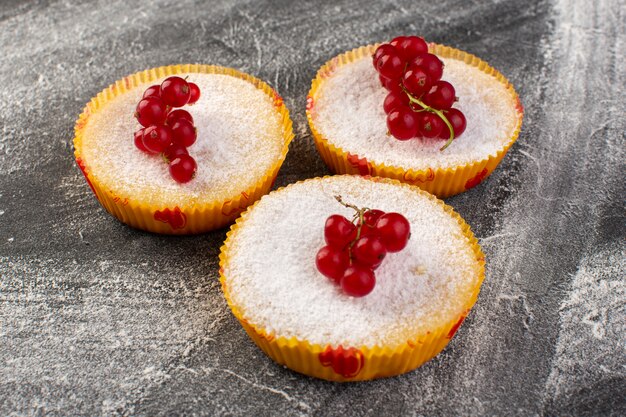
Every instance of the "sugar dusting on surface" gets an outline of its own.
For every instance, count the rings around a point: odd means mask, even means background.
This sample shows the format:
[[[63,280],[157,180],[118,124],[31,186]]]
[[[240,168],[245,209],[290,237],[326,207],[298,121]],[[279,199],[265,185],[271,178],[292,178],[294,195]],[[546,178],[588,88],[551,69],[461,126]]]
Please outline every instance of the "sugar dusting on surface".
[[[299,183],[265,197],[247,214],[245,224],[232,236],[231,261],[225,272],[232,300],[242,311],[246,319],[275,335],[305,339],[313,343],[352,346],[400,345],[421,332],[425,332],[458,317],[477,280],[475,256],[457,221],[443,210],[440,206],[411,187],[371,181],[358,177],[338,176]],[[412,224],[412,238],[404,251],[388,255],[380,268],[376,271],[377,283],[372,293],[363,298],[353,298],[342,293],[340,288],[319,273],[315,266],[315,254],[324,245],[323,228],[326,217],[337,212],[350,217],[350,210],[339,205],[332,197],[338,194],[355,205],[378,208],[388,212],[402,212]]]
[[[575,403],[579,394],[577,389],[571,388],[580,385],[592,386],[610,383],[610,379],[623,382],[626,378],[625,360],[626,354],[626,284],[623,275],[626,270],[626,251],[622,245],[616,244],[604,247],[591,257],[583,259],[573,278],[572,289],[559,308],[560,330],[550,374],[546,382],[546,403]]]
[[[147,155],[136,148],[133,142],[133,132],[141,127],[133,116],[135,108],[148,84],[142,85],[119,97],[91,116],[85,129],[83,150],[85,161],[92,174],[105,183],[116,194],[122,196],[142,196],[143,201],[150,204],[192,206],[216,199],[226,199],[252,187],[268,170],[279,157],[284,144],[280,116],[273,106],[272,99],[249,82],[225,75],[192,73],[179,75],[199,85],[202,97],[195,105],[183,107],[193,115],[198,132],[197,141],[189,149],[189,153],[197,160],[198,168],[196,177],[187,184],[178,184],[170,176],[167,165],[160,156]]]
[[[314,121],[321,134],[331,143],[345,151],[385,165],[416,169],[448,167],[483,159],[501,149],[509,140],[514,130],[516,121],[515,104],[509,92],[496,78],[458,60],[446,58],[443,79],[452,83],[459,101],[454,105],[465,114],[467,121],[467,130],[444,151],[439,151],[444,141],[431,139],[417,139],[401,141],[387,135],[386,117],[382,105],[387,93],[381,84],[368,56],[349,64],[340,66],[329,78],[325,80],[318,91],[313,114]]]

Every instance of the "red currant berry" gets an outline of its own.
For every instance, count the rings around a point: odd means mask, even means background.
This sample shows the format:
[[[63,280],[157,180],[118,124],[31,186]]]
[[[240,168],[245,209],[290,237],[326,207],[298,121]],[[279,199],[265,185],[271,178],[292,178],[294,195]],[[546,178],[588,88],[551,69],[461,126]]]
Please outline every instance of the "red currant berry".
[[[459,110],[455,108],[450,108],[445,114],[445,115],[453,128],[455,138],[459,137],[466,129],[466,119],[463,113]],[[449,130],[446,125],[441,134],[439,138],[445,139],[449,139]]]
[[[379,74],[389,79],[397,79],[403,76],[404,69],[405,63],[397,52],[391,52],[391,51],[382,55],[381,55],[377,61],[377,69]]]
[[[355,260],[354,263],[355,264],[363,266],[370,269],[374,271],[378,269],[383,262],[383,260],[380,261],[372,265],[365,265],[360,262]]]
[[[346,294],[355,297],[361,297],[370,293],[373,289],[376,283],[375,275],[372,269],[356,264],[348,267],[345,271],[340,281],[341,287]]]
[[[431,83],[430,78],[423,68],[419,66],[411,65],[405,73],[403,77],[403,84],[408,91],[414,96],[419,97],[430,90],[432,84]]]
[[[380,217],[385,214],[385,212],[381,210],[375,209],[371,210],[367,210],[364,214],[363,218],[365,227],[366,226],[371,227],[373,228]]]
[[[382,260],[372,265],[368,265],[364,264],[359,261],[355,259],[353,259],[352,262],[353,265],[356,265],[361,266],[367,269],[371,269],[373,271],[377,270],[383,262]]]
[[[143,144],[150,152],[155,153],[161,153],[171,144],[172,140],[172,132],[169,127],[164,125],[158,126],[151,126],[145,129],[143,137]]]
[[[318,252],[316,256],[316,265],[319,272],[337,283],[339,283],[345,271],[348,267],[350,263],[350,259],[348,251],[331,247],[332,246],[323,246]]]
[[[424,53],[416,56],[411,63],[414,65],[422,67],[427,74],[429,75],[431,82],[435,82],[441,79],[443,72],[443,63],[436,55],[428,53]]]
[[[175,143],[171,143],[163,152],[163,157],[168,164],[175,159],[180,156],[185,155],[189,155],[188,151],[185,147]]]
[[[185,110],[181,109],[178,109],[170,111],[166,119],[166,124],[172,126],[176,121],[180,119],[184,119],[187,120],[193,124],[194,122],[193,118],[189,112]]]
[[[324,235],[326,243],[331,246],[338,249],[343,249],[354,239],[356,232],[356,226],[346,218],[340,215],[332,215],[327,218],[324,229]]]
[[[176,158],[170,162],[169,166],[169,170],[171,175],[176,182],[181,183],[185,183],[190,181],[195,175],[197,169],[197,165],[195,160],[191,156],[187,155],[181,155]]]
[[[371,235],[376,235],[374,227],[378,218],[384,214],[384,212],[380,210],[369,210],[364,213],[363,220],[363,225],[361,229],[360,237]],[[357,226],[361,224],[360,221]]]
[[[361,227],[361,231],[360,236],[361,237],[367,236],[373,234],[373,228],[368,227],[364,225],[364,226]],[[355,239],[356,237],[356,233],[354,237]],[[358,223],[357,226],[358,228],[358,225],[361,223]]]
[[[420,117],[419,122],[419,134],[423,137],[430,138],[434,138],[438,137],[444,129],[448,131],[447,127],[443,121],[438,115],[431,113],[427,112],[423,112]]]
[[[380,238],[374,235],[367,235],[369,236],[360,237],[352,247],[352,254],[357,261],[361,264],[370,267],[381,263],[387,252]]]
[[[443,129],[437,137],[437,138],[448,141],[450,137],[450,130],[447,125],[444,125]],[[456,134],[455,137],[456,139]]]
[[[361,228],[359,237],[363,237],[372,234],[374,229],[363,225]],[[357,235],[356,231],[355,233],[352,240],[354,241],[356,239]],[[358,222],[356,224],[357,230],[360,225],[362,223]]]
[[[387,119],[387,126],[391,134],[398,140],[407,140],[416,136],[418,131],[418,118],[416,113],[407,106],[397,108],[388,114]]]
[[[397,252],[403,249],[407,244],[410,237],[410,225],[407,219],[402,215],[398,213],[386,213],[379,218],[376,224],[375,228],[384,246],[388,252]]]
[[[402,91],[395,92],[390,92],[386,97],[384,101],[383,106],[385,113],[388,114],[395,109],[400,107],[404,107],[408,106],[409,102],[408,96]]]
[[[181,107],[188,103],[190,96],[190,89],[188,83],[182,78],[176,76],[172,76],[164,80],[160,87],[161,97],[165,103],[173,107]]]
[[[134,143],[137,148],[142,151],[148,153],[152,153],[147,149],[143,143],[143,139],[144,131],[146,129],[138,129],[134,134]]]
[[[197,135],[196,129],[192,123],[185,119],[179,119],[171,126],[173,137],[173,142],[183,146],[188,147],[195,143]]]
[[[135,116],[140,124],[145,127],[164,124],[167,114],[167,108],[164,102],[160,98],[152,96],[141,100],[138,104],[136,108]]]
[[[445,110],[450,109],[456,100],[454,87],[448,81],[436,81],[428,94],[425,95],[423,99],[424,103],[431,107],[441,110]]]
[[[373,64],[377,71],[378,71],[377,62],[380,57],[385,54],[390,53],[395,53],[396,49],[392,46],[389,44],[381,44],[376,50],[372,57],[373,59]]]
[[[188,83],[190,91],[190,96],[189,100],[187,104],[189,105],[193,105],[194,104],[199,100],[200,96],[200,90],[197,84],[193,83]]]
[[[402,89],[401,84],[402,79],[401,78],[395,79],[389,79],[380,75],[379,74],[379,79],[381,83],[384,88],[391,92],[402,93],[404,93]]]
[[[156,97],[160,97],[160,86],[158,85],[153,85],[149,87],[148,87],[143,94],[142,98],[145,98],[153,96]]]
[[[404,36],[399,36],[394,38],[389,42],[389,44],[398,50],[399,44],[408,37]]]
[[[401,56],[405,61],[409,61],[418,55],[428,52],[428,48],[427,44],[424,39],[416,36],[400,36],[391,41],[390,44],[396,48],[399,52]]]

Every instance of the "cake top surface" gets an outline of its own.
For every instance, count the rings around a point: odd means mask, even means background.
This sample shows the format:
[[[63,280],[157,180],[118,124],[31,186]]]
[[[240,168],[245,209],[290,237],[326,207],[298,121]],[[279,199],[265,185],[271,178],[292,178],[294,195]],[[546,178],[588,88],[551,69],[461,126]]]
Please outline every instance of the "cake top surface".
[[[376,182],[356,176],[336,176],[297,183],[263,197],[255,207],[244,214],[236,230],[227,243],[229,260],[225,265],[224,274],[230,298],[249,322],[276,336],[293,337],[323,346],[327,344],[357,347],[396,346],[458,318],[479,281],[479,265],[472,247],[458,220],[445,211],[443,205],[414,187],[386,182]],[[326,218],[332,214],[352,215],[351,211],[336,202],[334,195],[341,195],[347,203],[401,213],[410,221],[412,236],[406,248],[397,253],[389,253],[376,272],[377,282],[373,291],[365,297],[355,298],[345,295],[340,288],[316,269],[315,258],[317,251],[325,245],[323,231]]]
[[[82,145],[82,157],[91,174],[106,185],[115,194],[121,197],[140,198],[142,202],[153,205],[191,207],[216,200],[225,200],[251,188],[271,167],[280,157],[285,142],[280,114],[274,106],[272,98],[249,82],[229,75],[196,73],[176,74],[197,84],[202,92],[197,104],[182,107],[193,115],[198,137],[195,143],[188,148],[190,155],[196,160],[198,167],[195,178],[184,184],[177,183],[169,174],[168,166],[159,155],[149,155],[136,148],[133,141],[133,133],[141,127],[134,117],[135,109],[144,91],[149,85],[161,83],[165,78],[141,85],[114,98],[89,117],[84,130]]]
[[[420,138],[406,141],[400,141],[387,134],[386,115],[383,109],[383,102],[388,92],[380,84],[378,75],[371,62],[371,58],[367,56],[338,67],[328,78],[324,79],[316,94],[312,117],[316,127],[322,136],[336,147],[374,162],[407,169],[422,170],[429,168],[446,168],[481,160],[501,150],[510,140],[517,124],[516,104],[510,92],[502,82],[477,68],[457,59],[441,58],[445,65],[442,79],[452,83],[459,101],[453,106],[463,112],[467,120],[467,129],[444,151],[439,151],[445,140]]]

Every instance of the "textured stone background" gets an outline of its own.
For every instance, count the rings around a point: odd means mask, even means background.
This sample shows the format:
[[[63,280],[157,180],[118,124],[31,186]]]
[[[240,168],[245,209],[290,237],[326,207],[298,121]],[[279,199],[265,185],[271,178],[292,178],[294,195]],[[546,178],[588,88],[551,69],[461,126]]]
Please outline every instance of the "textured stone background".
[[[185,1],[130,2],[117,0],[91,2],[3,0],[0,4],[0,124],[0,415],[158,415],[187,414],[232,415],[626,415],[626,301],[624,237],[625,42],[625,4],[623,0],[381,1],[338,0],[333,2]],[[471,224],[487,255],[487,277],[477,305],[447,349],[424,367],[400,377],[359,384],[336,384],[310,379],[277,366],[254,346],[228,310],[218,285],[217,255],[225,230],[194,237],[160,237],[133,230],[114,220],[97,204],[72,158],[73,123],[87,101],[105,86],[128,74],[154,66],[186,62],[215,63],[240,69],[266,80],[282,94],[293,116],[296,135],[277,185],[328,173],[313,147],[304,112],[306,93],[318,67],[333,56],[351,48],[410,32],[469,51],[490,62],[514,83],[527,110],[521,137],[495,173],[479,187],[447,200]]]

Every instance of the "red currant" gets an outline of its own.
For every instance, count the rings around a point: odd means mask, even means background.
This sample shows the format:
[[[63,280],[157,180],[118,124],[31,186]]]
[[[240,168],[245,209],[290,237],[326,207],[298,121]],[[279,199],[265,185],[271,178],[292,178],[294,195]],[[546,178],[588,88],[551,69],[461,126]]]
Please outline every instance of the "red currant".
[[[455,138],[460,136],[464,132],[466,128],[466,119],[463,113],[459,110],[455,108],[450,108],[445,114],[445,115],[453,128]],[[449,130],[446,125],[439,137],[443,139],[449,139]]]
[[[318,252],[316,256],[316,264],[318,271],[327,277],[338,283],[349,265],[350,259],[348,251],[328,246],[323,246]]]
[[[443,130],[450,132],[447,127],[443,121],[438,115],[431,113],[427,112],[423,112],[420,117],[419,122],[419,133],[422,137],[431,138],[435,138],[439,136]]]
[[[356,232],[356,226],[346,218],[340,215],[332,215],[327,218],[324,229],[324,234],[326,243],[331,246],[340,249],[344,248],[354,239]]]
[[[163,152],[163,156],[166,162],[168,163],[172,161],[178,157],[182,155],[189,155],[188,151],[185,147],[175,143],[171,143]]]
[[[189,105],[193,105],[194,104],[199,100],[200,96],[200,90],[197,84],[193,83],[189,82],[191,83],[188,83],[190,91],[190,96],[189,100],[187,104]]]
[[[437,81],[428,94],[424,96],[423,100],[425,104],[440,110],[445,110],[450,109],[456,100],[454,87],[448,81]]]
[[[418,131],[418,118],[416,113],[407,106],[397,108],[388,114],[387,119],[387,126],[391,134],[398,140],[407,140],[416,136]]]
[[[188,83],[182,78],[176,76],[172,76],[164,80],[160,88],[161,92],[161,96],[165,103],[173,107],[181,107],[188,103],[190,96],[190,89]]]
[[[366,226],[362,226],[361,229],[360,237],[362,237],[373,234],[373,230],[375,229]],[[357,223],[357,228],[359,224],[360,223]],[[356,237],[356,233],[354,237],[355,239]]]
[[[185,119],[179,119],[171,126],[173,137],[173,142],[183,146],[188,147],[195,143],[197,135],[196,129],[193,124],[189,121]]]
[[[187,120],[193,124],[194,122],[193,118],[189,112],[185,110],[181,109],[178,109],[170,111],[166,119],[166,124],[172,126],[176,121],[180,119],[184,119]]]
[[[160,97],[160,86],[158,85],[153,85],[149,87],[148,87],[143,94],[142,98],[145,98],[153,96],[156,97]]]
[[[377,62],[377,69],[379,74],[389,79],[397,79],[401,77],[404,71],[405,63],[397,52],[393,52],[389,51],[378,58]]]
[[[158,97],[151,96],[143,99],[139,102],[136,108],[135,116],[140,124],[145,127],[156,125],[160,125],[164,123],[167,115],[167,108],[164,102]]]
[[[176,158],[170,162],[169,166],[169,170],[171,175],[176,182],[181,183],[185,183],[190,181],[195,175],[197,169],[197,165],[195,160],[191,156],[187,155],[181,155]]]
[[[363,218],[365,227],[366,226],[371,227],[373,228],[380,217],[385,214],[385,212],[381,210],[375,209],[371,210],[367,210],[364,214]]]
[[[372,57],[373,59],[373,64],[377,71],[378,71],[377,60],[383,55],[389,53],[395,53],[396,49],[392,46],[389,44],[381,44],[376,50]]]
[[[364,213],[363,218],[363,225],[361,228],[361,232],[360,237],[371,235],[375,235],[375,231],[374,227],[379,217],[385,213],[383,211],[374,209],[375,210],[368,210]]]
[[[401,78],[393,79],[389,79],[380,75],[379,74],[379,79],[381,83],[384,88],[391,92],[404,93],[402,90],[401,83]]]
[[[144,131],[146,129],[138,129],[134,134],[134,143],[137,148],[142,151],[148,153],[153,153],[147,149],[143,143],[143,139]]]
[[[416,56],[411,62],[414,65],[422,67],[427,74],[429,75],[431,82],[435,82],[441,79],[443,72],[443,63],[436,55],[428,53],[424,53]]]
[[[163,125],[157,126],[150,126],[144,130],[143,141],[144,146],[152,153],[161,153],[171,144],[172,140],[172,133],[171,129],[167,126]]]
[[[394,38],[388,43],[388,44],[392,46],[398,50],[399,52],[399,48],[398,48],[400,43],[408,37],[404,36],[399,36]]]
[[[355,297],[361,297],[370,293],[373,289],[376,283],[375,275],[372,269],[356,264],[355,264],[348,267],[341,278],[340,283],[344,292],[349,295]]]
[[[379,265],[385,257],[387,251],[380,238],[374,235],[367,235],[369,236],[360,237],[352,247],[352,254],[354,257],[360,264],[371,267],[374,265]]]
[[[396,48],[399,52],[401,56],[405,61],[409,61],[418,55],[428,52],[428,48],[427,44],[424,39],[416,36],[400,36],[391,41],[390,44]]]
[[[419,66],[411,65],[408,70],[404,73],[403,80],[403,84],[408,91],[414,96],[419,97],[430,90],[432,84],[431,83],[430,78],[423,68]]]
[[[402,215],[398,213],[386,213],[379,218],[376,224],[375,228],[384,246],[388,252],[397,252],[403,249],[407,244],[410,237],[410,225],[407,219]]]
[[[399,107],[404,106],[404,107],[408,106],[409,102],[408,96],[404,92],[400,91],[390,92],[386,97],[383,104],[384,110],[387,115],[392,111]]]

